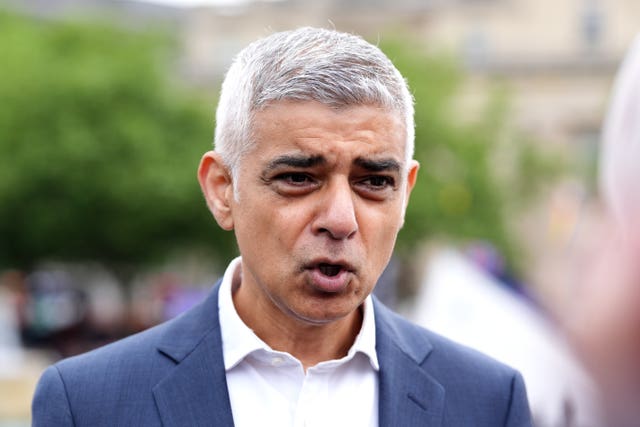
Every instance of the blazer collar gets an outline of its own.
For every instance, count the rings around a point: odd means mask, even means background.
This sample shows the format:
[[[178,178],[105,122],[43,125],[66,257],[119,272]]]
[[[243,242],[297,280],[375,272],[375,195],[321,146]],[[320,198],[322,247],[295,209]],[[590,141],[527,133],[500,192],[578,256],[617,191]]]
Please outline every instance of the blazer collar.
[[[423,366],[434,347],[424,336],[424,331],[400,318],[374,299],[376,318],[376,346],[380,364],[379,381],[379,426],[441,426],[444,407],[445,391],[443,386],[429,374]]]
[[[225,374],[220,327],[218,317],[218,293],[220,286],[219,281],[208,297],[196,307],[169,324],[158,345],[158,351],[176,364],[169,372],[152,390],[164,426],[232,425],[233,421]],[[379,426],[441,426],[445,394],[444,387],[428,374],[423,366],[433,347],[424,337],[423,331],[414,326],[400,326],[404,321],[374,298],[376,333],[376,349],[380,365],[379,378]]]
[[[158,345],[158,351],[169,358],[176,364],[169,372],[153,389],[154,398],[164,427],[177,426],[233,425],[232,415],[225,374],[218,316],[218,293],[220,282],[218,282],[208,297],[196,307],[169,324]]]

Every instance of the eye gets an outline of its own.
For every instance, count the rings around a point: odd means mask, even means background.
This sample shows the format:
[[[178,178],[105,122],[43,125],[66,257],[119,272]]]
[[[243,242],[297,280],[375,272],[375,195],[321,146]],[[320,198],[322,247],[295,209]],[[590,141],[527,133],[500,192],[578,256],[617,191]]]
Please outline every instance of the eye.
[[[375,175],[377,176],[372,176],[367,178],[363,182],[368,184],[371,188],[378,188],[393,187],[394,183],[394,178],[387,176],[381,176]]]
[[[284,196],[300,196],[311,192],[319,186],[317,179],[307,173],[297,172],[285,172],[278,174],[269,180],[271,187],[278,193]]]
[[[395,186],[396,181],[394,177],[385,175],[371,175],[373,176],[368,176],[356,182],[355,186],[358,192],[364,197],[376,200],[383,200],[389,197],[395,189],[396,185]]]
[[[276,180],[283,182],[290,185],[299,186],[311,183],[314,181],[307,174],[301,173],[289,172],[287,173],[283,173],[275,177],[275,181]]]

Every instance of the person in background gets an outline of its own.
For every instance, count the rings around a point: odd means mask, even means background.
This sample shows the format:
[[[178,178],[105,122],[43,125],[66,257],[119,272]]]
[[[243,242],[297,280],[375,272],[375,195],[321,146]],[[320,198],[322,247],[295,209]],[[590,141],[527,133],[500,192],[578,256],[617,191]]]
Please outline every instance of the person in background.
[[[513,369],[404,320],[384,307],[371,293],[390,258],[418,172],[418,163],[412,159],[414,138],[413,99],[401,74],[380,50],[357,36],[331,30],[304,28],[270,35],[246,47],[235,59],[224,80],[216,117],[215,150],[204,153],[197,174],[207,205],[221,228],[234,231],[241,256],[232,261],[205,301],[178,318],[95,351],[59,362],[45,371],[36,390],[33,405],[33,426],[299,426],[426,426],[523,427],[532,425],[522,377]]]
[[[601,223],[587,231],[594,234],[589,240],[591,244],[578,266],[576,275],[581,291],[567,321],[568,331],[600,389],[607,427],[636,426],[640,421],[640,262],[640,143],[640,36],[637,36],[618,73],[603,129],[599,171],[599,182],[603,205]]]

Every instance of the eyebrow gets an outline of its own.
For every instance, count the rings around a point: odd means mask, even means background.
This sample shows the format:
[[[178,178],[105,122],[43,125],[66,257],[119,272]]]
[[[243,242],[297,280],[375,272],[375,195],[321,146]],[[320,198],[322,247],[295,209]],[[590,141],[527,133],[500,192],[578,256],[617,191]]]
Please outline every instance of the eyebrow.
[[[400,171],[401,167],[399,162],[394,159],[390,158],[382,159],[367,159],[359,157],[354,160],[354,164],[362,168],[372,172],[394,171],[396,172]]]
[[[326,163],[326,159],[322,156],[288,155],[282,155],[270,161],[266,166],[265,171],[271,171],[283,166],[287,167],[304,168],[309,168]],[[354,160],[355,165],[371,172],[395,171],[396,172],[400,171],[401,167],[400,163],[394,159],[390,158],[376,159],[370,159],[359,157]]]
[[[266,171],[270,171],[282,166],[301,168],[309,168],[321,164],[326,163],[326,159],[322,156],[289,155],[282,155],[272,160],[268,163],[266,167]]]

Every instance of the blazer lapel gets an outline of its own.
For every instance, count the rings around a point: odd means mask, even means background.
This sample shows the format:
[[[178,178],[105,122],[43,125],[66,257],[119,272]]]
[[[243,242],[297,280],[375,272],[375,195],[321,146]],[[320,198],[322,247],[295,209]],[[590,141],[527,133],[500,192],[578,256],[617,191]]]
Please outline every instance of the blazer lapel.
[[[432,350],[430,343],[421,335],[412,336],[412,330],[400,327],[398,321],[394,319],[395,315],[374,299],[376,326],[376,347],[380,365],[379,380],[379,426],[411,426],[432,427],[441,426],[445,396],[444,387],[427,373],[425,369],[421,366]]]
[[[170,371],[153,389],[154,398],[164,426],[208,426],[212,425],[233,426],[233,421],[224,368],[218,312],[218,283],[208,298],[201,304],[173,323],[162,338],[157,350],[176,364]]]
[[[164,426],[202,426],[211,425],[234,426],[225,375],[218,311],[219,282],[206,300],[169,326],[158,346],[158,351],[175,364],[168,373],[153,389],[154,398]],[[420,333],[412,337],[412,330],[401,327],[394,315],[374,298],[376,326],[376,347],[380,364],[379,383],[379,426],[408,426],[436,427],[441,425],[445,394],[443,386],[430,376],[422,366],[431,351],[431,346]]]

